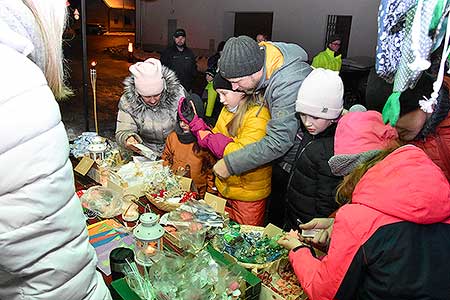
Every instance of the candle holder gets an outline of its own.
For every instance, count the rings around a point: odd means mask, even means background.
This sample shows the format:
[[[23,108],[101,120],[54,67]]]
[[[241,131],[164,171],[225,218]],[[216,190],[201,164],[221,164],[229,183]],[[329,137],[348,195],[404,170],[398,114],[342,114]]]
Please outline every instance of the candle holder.
[[[95,128],[97,135],[98,133],[98,125],[97,114],[96,95],[96,81],[97,77],[96,68],[97,63],[96,61],[92,61],[91,64],[90,75],[91,85],[93,93],[93,103]]]
[[[133,44],[128,38],[128,48],[127,46],[128,54],[128,62],[133,63],[134,61],[134,55],[133,57],[134,49]]]
[[[90,144],[87,149],[88,149],[91,160],[92,159],[97,162],[99,161],[103,161],[105,158],[105,152],[107,148],[106,143],[100,143],[98,144]]]
[[[153,213],[145,213],[140,216],[139,220],[140,224],[133,230],[133,234],[136,240],[135,250],[135,262],[140,265],[144,267],[148,267],[152,265],[155,261],[156,256],[162,251],[163,246],[163,242],[162,238],[164,234],[164,230],[162,226],[158,223],[158,216]]]
[[[97,162],[99,161],[103,161],[105,159],[105,155],[107,148],[107,146],[106,139],[97,135],[98,136],[94,136],[91,140],[91,144],[86,148],[88,149],[90,158]]]

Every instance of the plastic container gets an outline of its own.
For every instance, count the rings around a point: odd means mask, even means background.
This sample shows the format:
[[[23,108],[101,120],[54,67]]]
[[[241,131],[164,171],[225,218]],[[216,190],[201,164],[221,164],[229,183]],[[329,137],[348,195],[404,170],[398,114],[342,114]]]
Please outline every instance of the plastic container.
[[[134,253],[132,249],[121,247],[117,247],[119,248],[116,248],[111,251],[109,259],[110,259],[111,275],[113,281],[124,277],[125,276],[124,271],[125,269],[128,265],[127,261],[131,264],[134,260]]]

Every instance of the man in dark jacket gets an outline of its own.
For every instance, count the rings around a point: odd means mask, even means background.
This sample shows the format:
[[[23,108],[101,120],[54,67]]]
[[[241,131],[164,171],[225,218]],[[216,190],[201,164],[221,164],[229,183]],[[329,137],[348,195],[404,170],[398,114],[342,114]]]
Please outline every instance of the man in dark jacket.
[[[183,86],[187,91],[191,91],[192,87],[193,80],[197,72],[195,56],[191,49],[186,46],[186,33],[184,29],[177,29],[173,36],[174,44],[166,49],[161,55],[161,63],[175,72],[178,78]]]

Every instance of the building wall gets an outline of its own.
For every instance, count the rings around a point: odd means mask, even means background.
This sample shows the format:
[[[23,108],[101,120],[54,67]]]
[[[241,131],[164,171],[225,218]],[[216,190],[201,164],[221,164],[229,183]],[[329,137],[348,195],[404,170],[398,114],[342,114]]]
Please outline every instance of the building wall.
[[[116,8],[110,8],[101,0],[90,0],[86,2],[87,18],[87,23],[97,23],[101,24],[110,31],[134,31],[136,18],[134,9],[123,9],[122,7]],[[124,14],[128,17],[131,23],[132,24],[124,25]],[[117,23],[114,22],[114,19],[117,19]],[[126,7],[130,6],[128,3]],[[108,13],[110,14],[108,18]]]
[[[107,29],[108,21],[108,9],[102,0],[89,0],[91,1],[86,1],[86,7],[87,23],[98,23],[106,27]]]
[[[134,31],[135,29],[135,11],[133,10],[129,10],[117,9],[111,8],[110,10],[109,27],[110,31]],[[130,24],[125,24],[125,16],[130,22]]]
[[[150,1],[136,0],[137,17],[136,22],[137,33],[136,38],[138,44],[167,45],[167,19],[177,19],[177,26],[186,29],[188,45],[193,48],[210,49],[210,39],[214,39],[215,45],[233,35],[234,29],[234,12],[273,12],[274,17],[273,24],[272,40],[279,41],[293,42],[301,45],[311,57],[322,50],[326,29],[327,14],[344,15],[353,15],[349,45],[348,56],[374,56],[375,52],[377,28],[377,13],[379,1],[369,0],[339,0],[335,1],[323,0],[229,0],[225,1],[209,0],[156,0]]]

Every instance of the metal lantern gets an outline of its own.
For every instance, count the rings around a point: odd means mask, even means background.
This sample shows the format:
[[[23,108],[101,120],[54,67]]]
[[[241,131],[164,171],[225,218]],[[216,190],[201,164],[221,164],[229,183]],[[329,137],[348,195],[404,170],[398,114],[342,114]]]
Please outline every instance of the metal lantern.
[[[148,266],[152,265],[155,260],[155,256],[159,254],[163,247],[163,242],[162,238],[164,233],[164,229],[158,222],[158,216],[153,213],[144,213],[139,217],[140,224],[133,230],[133,234],[136,240],[135,253],[135,262],[143,266]]]
[[[93,143],[95,144],[90,144],[87,149],[88,149],[90,156],[94,161],[100,160],[104,160],[105,158],[105,152],[107,148],[107,147],[106,143]]]

